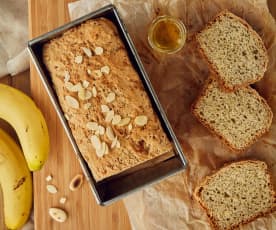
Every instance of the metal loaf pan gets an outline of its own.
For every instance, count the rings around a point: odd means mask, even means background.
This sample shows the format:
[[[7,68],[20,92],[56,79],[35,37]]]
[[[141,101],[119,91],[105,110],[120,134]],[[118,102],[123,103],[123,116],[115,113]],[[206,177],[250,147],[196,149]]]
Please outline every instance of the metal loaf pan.
[[[89,182],[97,202],[101,205],[106,205],[146,186],[159,181],[184,169],[187,164],[181,147],[173,131],[161,106],[154,91],[147,75],[143,67],[142,63],[119,15],[114,5],[109,5],[62,26],[28,42],[28,50],[39,74],[45,88],[67,134],[86,177]],[[128,54],[133,66],[137,72],[151,101],[153,108],[158,116],[163,128],[169,139],[174,144],[174,155],[170,158],[161,162],[147,166],[141,170],[137,170],[128,174],[124,174],[101,181],[97,183],[94,179],[92,174],[85,160],[82,156],[69,127],[63,113],[56,94],[53,87],[51,79],[42,60],[42,45],[53,38],[59,36],[67,30],[78,25],[87,20],[99,17],[104,17],[112,21],[118,29],[120,37],[126,47]]]

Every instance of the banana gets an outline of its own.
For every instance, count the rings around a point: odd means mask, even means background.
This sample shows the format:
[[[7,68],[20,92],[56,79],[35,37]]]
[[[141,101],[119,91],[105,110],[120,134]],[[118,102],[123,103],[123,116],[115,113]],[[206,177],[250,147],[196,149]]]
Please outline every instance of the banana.
[[[32,184],[31,175],[27,165],[26,161],[22,152],[18,145],[12,140],[10,136],[0,129],[0,183],[2,190],[4,205],[4,213],[5,223],[8,229],[17,229],[21,227],[27,220],[29,216],[32,205]]]
[[[49,136],[48,131],[45,120],[41,112],[37,107],[30,97],[18,90],[10,86],[4,84],[0,84],[0,117],[8,122],[15,130],[19,139],[21,146],[27,162],[28,166],[31,171],[35,171],[41,169],[47,158],[49,150]]]

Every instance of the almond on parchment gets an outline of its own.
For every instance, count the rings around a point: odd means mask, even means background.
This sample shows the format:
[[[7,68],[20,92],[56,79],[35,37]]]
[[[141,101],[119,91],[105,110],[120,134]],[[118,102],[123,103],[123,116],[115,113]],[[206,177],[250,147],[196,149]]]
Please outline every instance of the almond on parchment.
[[[71,96],[67,95],[65,97],[65,101],[67,102],[68,106],[73,107],[71,108],[78,109],[79,108],[79,104],[78,100]]]
[[[74,63],[81,64],[83,60],[83,57],[80,55],[76,56],[74,60],[76,62]]]
[[[147,124],[148,120],[147,116],[143,115],[139,115],[141,116],[137,116],[134,120],[134,123],[138,126],[143,126]]]
[[[89,57],[93,56],[92,55],[92,52],[89,48],[85,47],[81,47],[81,48],[85,54]]]

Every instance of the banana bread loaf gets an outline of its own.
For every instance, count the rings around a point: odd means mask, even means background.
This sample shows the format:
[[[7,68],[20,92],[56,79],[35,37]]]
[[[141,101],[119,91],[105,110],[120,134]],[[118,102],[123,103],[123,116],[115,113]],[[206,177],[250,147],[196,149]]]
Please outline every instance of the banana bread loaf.
[[[61,36],[46,43],[43,48],[43,59],[52,79],[55,90],[64,113],[80,151],[86,160],[96,181],[102,180],[153,159],[165,160],[173,155],[173,148],[164,131],[153,108],[141,81],[131,63],[126,50],[113,23],[105,18],[99,18],[86,21],[77,27],[68,30]]]

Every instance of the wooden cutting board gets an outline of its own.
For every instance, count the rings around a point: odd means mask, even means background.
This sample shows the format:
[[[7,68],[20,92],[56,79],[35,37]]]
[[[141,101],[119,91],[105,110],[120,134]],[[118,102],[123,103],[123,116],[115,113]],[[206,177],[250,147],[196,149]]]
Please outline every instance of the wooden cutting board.
[[[108,207],[101,207],[97,205],[86,181],[81,188],[75,192],[69,191],[69,185],[70,181],[77,173],[81,173],[82,171],[55,111],[42,85],[37,72],[31,63],[31,93],[33,98],[41,109],[46,119],[50,134],[51,150],[50,148],[49,159],[41,171],[34,173],[34,209],[35,229],[40,230],[75,230],[79,229],[84,230],[105,230],[109,229],[116,230],[125,230],[130,228],[128,217],[124,206],[122,202],[118,202]],[[69,21],[67,4],[70,0],[29,0],[29,29],[30,39],[55,28]],[[68,214],[68,220],[64,223],[59,223],[52,220],[48,214],[49,207],[59,207],[65,210]],[[45,179],[48,175],[52,175],[53,179],[50,183],[56,186],[59,191],[55,194],[49,194],[46,189],[47,183]],[[60,204],[59,199],[66,196],[67,200],[65,204]]]

